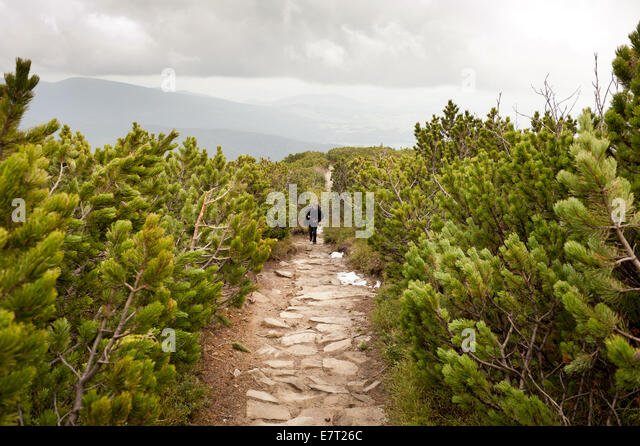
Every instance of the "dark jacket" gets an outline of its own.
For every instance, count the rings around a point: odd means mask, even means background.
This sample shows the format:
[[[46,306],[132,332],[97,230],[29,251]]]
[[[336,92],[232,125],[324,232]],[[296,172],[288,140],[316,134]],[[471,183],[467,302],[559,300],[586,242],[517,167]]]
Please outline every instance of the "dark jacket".
[[[322,213],[320,207],[316,205],[317,206],[314,206],[310,207],[306,215],[306,219],[311,227],[317,227],[319,222],[322,220]]]

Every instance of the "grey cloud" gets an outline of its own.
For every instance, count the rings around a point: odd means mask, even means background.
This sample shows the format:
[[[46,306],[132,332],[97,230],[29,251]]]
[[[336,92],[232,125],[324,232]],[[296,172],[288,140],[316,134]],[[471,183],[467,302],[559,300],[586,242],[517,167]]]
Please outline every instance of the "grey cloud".
[[[484,87],[497,89],[522,84],[521,76],[526,75],[528,83],[555,69],[560,72],[575,67],[575,57],[585,57],[569,43],[559,48],[558,40],[527,34],[520,26],[528,20],[542,30],[551,21],[561,25],[548,31],[580,39],[579,32],[589,24],[579,24],[570,4],[555,1],[547,14],[538,14],[535,9],[521,9],[522,4],[504,0],[493,2],[461,1],[359,0],[343,1],[228,0],[210,1],[125,1],[105,0],[94,2],[60,1],[0,2],[0,59],[4,65],[15,56],[31,57],[38,65],[50,70],[85,75],[155,75],[165,67],[173,67],[177,73],[192,76],[291,77],[314,82],[338,84],[364,84],[403,87],[423,87],[460,83],[461,70],[471,67]],[[634,0],[608,7],[610,17],[600,17],[601,28],[583,30],[605,36],[619,31],[619,18],[638,8]],[[595,5],[604,5],[608,2],[591,2]],[[580,1],[581,9],[590,8]],[[558,18],[553,14],[568,14]]]

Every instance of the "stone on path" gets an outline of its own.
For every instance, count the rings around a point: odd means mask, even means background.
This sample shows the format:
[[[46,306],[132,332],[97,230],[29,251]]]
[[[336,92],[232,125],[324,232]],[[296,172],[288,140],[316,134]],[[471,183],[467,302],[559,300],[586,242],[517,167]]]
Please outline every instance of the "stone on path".
[[[347,317],[332,317],[328,316],[330,317],[312,317],[311,316],[310,321],[324,324],[328,324],[347,325],[352,323],[351,318]]]
[[[274,271],[276,275],[287,278],[293,278],[294,276],[292,272],[283,270],[276,270]]]
[[[312,394],[308,394],[302,393],[295,391],[280,391],[278,394],[278,399],[283,402],[293,404],[306,404],[319,399],[324,398],[324,395],[316,393]]]
[[[347,349],[351,346],[351,339],[346,339],[339,341],[330,343],[325,346],[323,350],[326,353],[332,353],[339,352],[343,351]]]
[[[280,313],[280,317],[283,319],[299,319],[303,318],[303,315],[296,313],[290,312],[286,312],[286,311]]]
[[[274,318],[268,317],[263,319],[263,325],[274,328],[289,328],[289,326],[284,322]]]
[[[264,303],[269,301],[269,300],[265,295],[258,291],[255,291],[250,297],[249,299],[253,302]]]
[[[256,368],[249,370],[247,373],[251,376],[257,381],[268,386],[273,386],[277,383],[276,382],[267,377],[260,369]]]
[[[308,356],[317,354],[317,349],[315,347],[310,345],[297,344],[287,348],[287,352],[293,355],[298,356]]]
[[[279,332],[275,330],[269,330],[267,333],[266,337],[271,339],[275,338],[279,338],[282,337],[282,333]]]
[[[322,367],[322,361],[320,358],[316,358],[310,357],[312,358],[306,358],[302,359],[300,364],[301,368],[301,369],[314,368],[318,368]]]
[[[341,375],[354,375],[358,372],[358,367],[353,363],[349,361],[341,360],[333,358],[323,358],[323,368],[328,369],[334,373]]]
[[[291,385],[297,389],[303,392],[307,390],[307,388],[304,384],[301,378],[295,377],[274,377],[275,380],[282,383],[286,383]]]
[[[311,343],[315,341],[317,335],[312,332],[303,332],[301,333],[297,333],[283,336],[281,339],[282,344],[286,346],[303,343]]]
[[[323,391],[323,392],[335,394],[348,393],[348,391],[343,387],[325,384],[317,384],[311,383],[313,384],[309,384],[309,387],[313,389]]]
[[[351,392],[351,396],[368,405],[373,405],[375,402],[375,400],[367,395]]]
[[[297,311],[308,311],[309,309],[308,307],[304,306],[297,305],[293,305],[288,307],[287,307],[286,311],[292,311],[290,312]]]
[[[339,411],[335,414],[334,421],[334,425],[351,426],[366,426],[381,425],[385,423],[387,418],[383,409],[379,407],[355,407],[353,408],[346,408]]]
[[[256,354],[261,355],[265,355],[277,357],[283,354],[283,352],[282,352],[276,348],[271,346],[272,345],[265,345],[256,352]]]
[[[287,421],[292,417],[288,408],[279,405],[252,400],[247,400],[247,418],[254,419],[277,420]]]
[[[324,343],[339,341],[348,338],[347,334],[343,332],[335,332],[330,334],[322,335],[317,338],[317,343],[322,344],[326,344]]]
[[[366,380],[361,380],[363,381],[351,381],[347,383],[347,387],[349,391],[354,392],[362,392],[365,386],[366,382]]]
[[[375,381],[363,389],[365,391],[363,392],[368,392],[372,390],[377,387],[377,386],[381,384],[381,382],[377,380]]]
[[[305,416],[300,416],[290,420],[285,423],[286,426],[313,426],[315,425],[315,421],[313,417]]]
[[[278,399],[266,392],[257,390],[256,390],[251,389],[246,392],[247,397],[262,401],[264,402],[279,403]]]
[[[272,376],[281,376],[286,375],[293,376],[298,374],[298,370],[294,369],[274,369],[266,368],[261,370],[263,370],[263,372],[267,373]]]
[[[270,367],[276,369],[280,369],[293,368],[294,366],[294,361],[290,360],[266,360],[268,361],[263,361]]]
[[[309,408],[301,411],[298,417],[310,417],[314,419],[317,425],[331,425],[334,418],[335,408]]]
[[[335,331],[340,328],[340,327],[333,324],[325,324],[321,323],[316,326],[317,330],[321,332],[330,333]]]

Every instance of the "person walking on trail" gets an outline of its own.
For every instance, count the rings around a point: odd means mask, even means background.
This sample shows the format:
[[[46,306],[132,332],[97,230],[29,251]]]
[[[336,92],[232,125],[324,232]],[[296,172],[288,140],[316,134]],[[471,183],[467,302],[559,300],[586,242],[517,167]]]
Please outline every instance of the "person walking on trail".
[[[310,207],[306,215],[306,221],[308,225],[309,231],[309,240],[315,244],[316,244],[317,234],[317,228],[319,223],[322,219],[322,213],[320,207],[316,204],[310,205]]]

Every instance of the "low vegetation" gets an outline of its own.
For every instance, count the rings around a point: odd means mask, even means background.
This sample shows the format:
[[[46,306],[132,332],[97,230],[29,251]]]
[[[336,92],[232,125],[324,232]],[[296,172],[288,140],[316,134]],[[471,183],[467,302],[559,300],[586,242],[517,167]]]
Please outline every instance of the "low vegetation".
[[[637,175],[640,126],[636,116],[640,109],[639,28],[630,35],[632,45],[618,48],[612,67],[621,91],[614,93],[609,110],[603,102],[574,119],[555,101],[555,94],[547,90],[545,111],[534,115],[529,129],[519,130],[495,108],[483,119],[461,111],[450,101],[441,115],[415,127],[416,144],[413,151],[392,152],[381,150],[342,159],[337,189],[376,192],[376,232],[367,242],[370,253],[363,255],[346,233],[326,231],[335,244],[354,253],[353,259],[367,269],[373,252],[384,267],[375,318],[384,344],[383,349],[392,369],[388,386],[392,394],[391,417],[397,424],[632,425],[640,421],[640,264],[637,259],[638,219],[634,197],[638,195]]]

